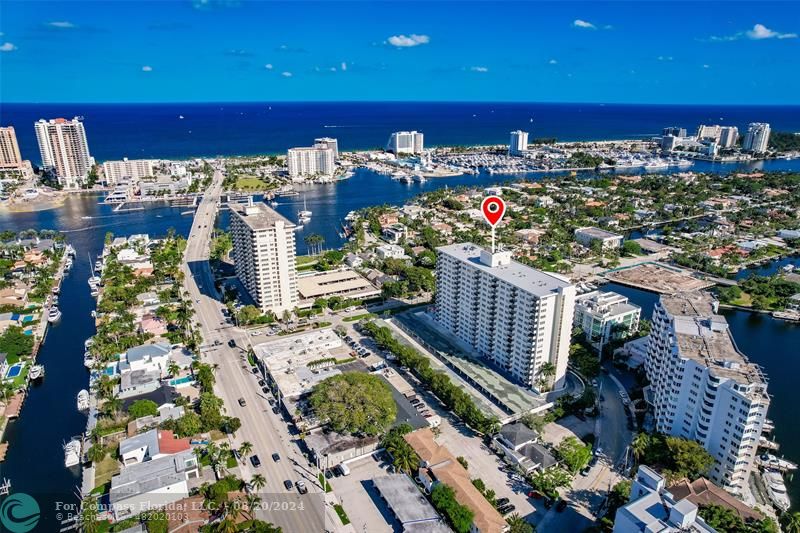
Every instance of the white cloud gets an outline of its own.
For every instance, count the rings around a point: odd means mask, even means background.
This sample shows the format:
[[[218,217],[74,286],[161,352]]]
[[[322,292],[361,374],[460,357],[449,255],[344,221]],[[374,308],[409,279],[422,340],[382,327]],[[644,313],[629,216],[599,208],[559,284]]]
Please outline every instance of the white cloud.
[[[335,67],[331,67],[328,69],[332,72],[337,72],[337,68]]]
[[[673,61],[673,56],[658,56],[657,60],[658,59],[660,61]]]
[[[755,24],[753,28],[745,32],[748,39],[758,40],[776,38],[780,39],[793,38],[797,38],[797,33],[780,33],[768,28],[762,24]]]
[[[72,22],[66,21],[52,21],[47,23],[47,25],[54,28],[65,29],[72,29],[76,27]]]
[[[709,69],[711,66],[708,64],[704,64],[701,66],[705,69]]]
[[[388,44],[399,48],[404,47],[412,47],[424,44],[428,44],[430,41],[430,37],[426,35],[411,34],[407,36],[403,34],[391,36],[387,40]]]
[[[286,71],[285,71],[280,74],[284,77],[289,78],[293,76],[292,72]]]
[[[596,26],[590,22],[579,19],[575,19],[572,24],[575,27],[589,29],[596,29]]]
[[[264,68],[267,70],[271,70],[273,69],[273,65],[270,63],[266,64],[265,63]]]
[[[554,65],[558,64],[558,61],[555,59],[550,59],[547,64]]]
[[[486,67],[482,66],[473,66],[469,69],[473,72],[477,72],[482,73],[488,72],[490,70]]]
[[[341,63],[340,67],[342,71],[346,71],[348,67],[346,62],[341,62]]]
[[[142,71],[145,72],[152,72],[153,70],[153,68],[151,66],[147,65],[143,66],[142,67]]]
[[[1,45],[0,46],[0,52],[11,52],[17,50],[17,46],[12,43],[8,42],[6,42]]]

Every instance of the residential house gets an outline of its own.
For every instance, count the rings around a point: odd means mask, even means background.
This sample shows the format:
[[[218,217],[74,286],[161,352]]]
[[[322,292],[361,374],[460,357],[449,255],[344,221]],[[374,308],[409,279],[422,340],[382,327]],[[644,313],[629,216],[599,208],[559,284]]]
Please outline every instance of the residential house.
[[[522,423],[516,422],[502,427],[498,434],[494,436],[494,445],[502,451],[507,462],[528,474],[536,470],[544,470],[556,464],[556,460],[545,447],[535,442],[537,434]]]
[[[177,439],[172,431],[153,429],[121,441],[119,447],[119,454],[123,464],[127,466],[157,459],[170,455],[186,451],[191,449],[189,438]]]

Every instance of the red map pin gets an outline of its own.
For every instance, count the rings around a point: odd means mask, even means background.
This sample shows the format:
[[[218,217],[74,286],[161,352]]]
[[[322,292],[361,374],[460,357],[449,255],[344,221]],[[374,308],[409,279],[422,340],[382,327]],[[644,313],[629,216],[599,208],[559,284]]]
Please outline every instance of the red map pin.
[[[505,203],[499,196],[489,196],[484,199],[481,204],[481,209],[486,220],[493,229],[498,223],[499,223],[503,216],[505,211]]]

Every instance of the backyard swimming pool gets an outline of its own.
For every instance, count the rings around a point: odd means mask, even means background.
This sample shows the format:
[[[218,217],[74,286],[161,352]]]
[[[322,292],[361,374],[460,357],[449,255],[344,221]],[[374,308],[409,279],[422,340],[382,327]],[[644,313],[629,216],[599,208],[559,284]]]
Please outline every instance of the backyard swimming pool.
[[[15,378],[15,377],[19,376],[22,370],[22,363],[16,363],[9,368],[6,374],[6,378],[9,379]]]

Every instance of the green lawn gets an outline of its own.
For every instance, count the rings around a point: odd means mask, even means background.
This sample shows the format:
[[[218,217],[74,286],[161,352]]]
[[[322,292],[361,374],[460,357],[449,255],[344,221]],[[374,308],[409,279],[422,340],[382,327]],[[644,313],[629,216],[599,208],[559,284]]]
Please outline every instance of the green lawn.
[[[350,523],[350,521],[346,513],[343,508],[340,504],[336,504],[335,503],[334,508],[337,514],[342,522],[343,525],[346,525]]]
[[[264,190],[268,187],[268,183],[259,178],[254,176],[244,176],[237,178],[235,188],[239,190]]]
[[[296,259],[296,264],[298,267],[304,265],[316,263],[317,259],[317,256],[304,255],[302,256],[297,256]]]
[[[345,316],[342,320],[345,322],[352,322],[367,318],[374,318],[378,316],[372,313],[364,313],[362,314],[346,317]]]
[[[319,480],[321,485],[325,487],[325,492],[328,493],[332,491],[332,488],[328,481],[323,477],[325,476],[322,473],[318,474],[318,480]]]
[[[118,461],[112,457],[112,454],[108,454],[101,462],[95,464],[95,487],[104,485],[110,481],[112,477],[120,471],[120,466]]]

